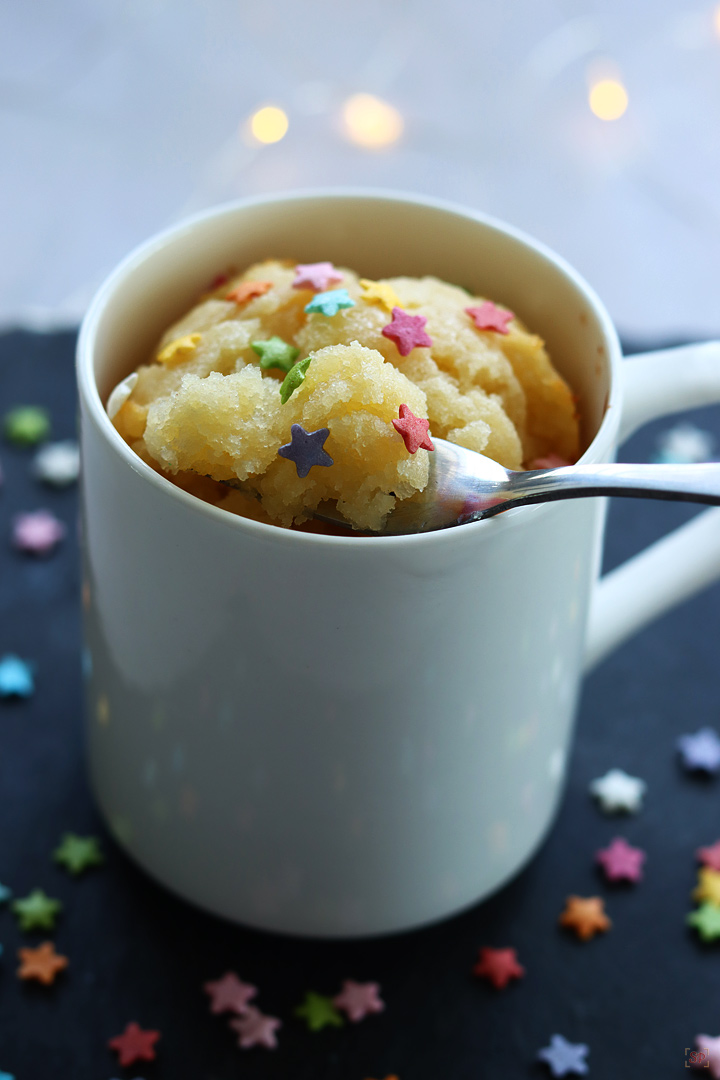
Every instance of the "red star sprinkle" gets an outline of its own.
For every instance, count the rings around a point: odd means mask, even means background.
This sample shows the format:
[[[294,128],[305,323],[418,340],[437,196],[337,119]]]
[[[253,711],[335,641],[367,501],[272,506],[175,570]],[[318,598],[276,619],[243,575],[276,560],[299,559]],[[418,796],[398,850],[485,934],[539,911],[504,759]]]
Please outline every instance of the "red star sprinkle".
[[[525,968],[517,962],[517,954],[514,948],[497,949],[482,947],[479,952],[478,960],[472,970],[475,975],[487,978],[498,989],[502,989],[507,986],[511,979],[517,979],[525,976]]]
[[[407,314],[404,310],[395,306],[392,310],[392,322],[382,329],[382,334],[395,342],[400,355],[407,356],[416,347],[431,347],[433,343],[431,339],[424,329],[427,319],[422,316],[415,316]]]
[[[706,866],[716,871],[720,872],[720,839],[713,844],[712,846],[697,848],[696,855],[697,859]]]
[[[293,283],[293,288],[302,289],[311,289],[318,292],[326,291],[329,285],[343,280],[343,276],[334,266],[331,262],[319,262],[312,264],[297,264],[295,268],[296,277]]]
[[[48,510],[41,509],[33,512],[19,514],[14,517],[12,535],[13,543],[16,548],[27,553],[38,555],[49,555],[64,537],[66,533],[65,525]]]
[[[255,298],[262,296],[272,288],[272,282],[266,281],[259,281],[249,280],[241,283],[235,288],[226,294],[225,299],[233,302],[239,305],[244,304]]]
[[[122,1066],[133,1064],[138,1061],[153,1061],[156,1056],[154,1045],[161,1037],[160,1032],[153,1030],[142,1030],[136,1022],[129,1022],[123,1034],[112,1038],[108,1042],[109,1048],[118,1052],[119,1062]]]
[[[211,998],[210,1010],[214,1015],[229,1011],[239,1014],[245,1013],[248,1008],[247,1002],[257,994],[257,988],[253,985],[242,982],[236,974],[228,971],[220,980],[206,982],[202,987]]]
[[[435,448],[428,434],[429,426],[429,421],[415,416],[406,404],[400,404],[399,409],[399,419],[391,421],[393,425],[402,437],[409,453],[414,454],[420,447],[432,452]]]
[[[643,876],[642,866],[646,858],[645,852],[641,849],[632,847],[622,837],[614,838],[608,848],[596,851],[596,860],[603,868],[606,878],[610,881],[624,880],[634,882],[641,880]]]
[[[472,318],[477,329],[482,330],[491,330],[505,335],[509,334],[508,324],[514,317],[514,313],[497,308],[495,304],[490,301],[485,301],[479,306],[466,308],[465,312]]]
[[[385,1007],[384,1003],[379,997],[380,985],[374,982],[358,983],[352,980],[345,980],[340,994],[336,995],[332,1000],[334,1007],[344,1010],[350,1021],[356,1022],[361,1020],[369,1014],[382,1012]]]
[[[277,1048],[277,1040],[275,1032],[281,1025],[281,1021],[276,1018],[262,1014],[257,1008],[249,1006],[243,1016],[231,1020],[229,1026],[240,1035],[238,1045],[244,1049],[256,1046],[264,1046],[269,1049]]]

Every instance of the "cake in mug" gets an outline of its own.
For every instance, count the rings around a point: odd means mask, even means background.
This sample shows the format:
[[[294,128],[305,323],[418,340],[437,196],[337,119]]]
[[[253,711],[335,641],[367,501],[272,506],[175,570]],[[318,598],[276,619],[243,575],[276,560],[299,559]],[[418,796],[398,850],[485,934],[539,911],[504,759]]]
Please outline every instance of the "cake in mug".
[[[379,531],[398,500],[409,499],[426,485],[433,435],[481,452],[513,470],[576,460],[579,450],[578,418],[572,390],[554,368],[541,339],[527,329],[511,311],[432,277],[400,277],[371,281],[329,263],[301,264],[271,259],[254,265],[241,274],[218,278],[200,302],[166,331],[152,357],[112,392],[106,406],[117,431],[143,460],[181,488],[230,512],[286,528],[303,526],[323,500],[334,500],[348,522],[361,531]]]

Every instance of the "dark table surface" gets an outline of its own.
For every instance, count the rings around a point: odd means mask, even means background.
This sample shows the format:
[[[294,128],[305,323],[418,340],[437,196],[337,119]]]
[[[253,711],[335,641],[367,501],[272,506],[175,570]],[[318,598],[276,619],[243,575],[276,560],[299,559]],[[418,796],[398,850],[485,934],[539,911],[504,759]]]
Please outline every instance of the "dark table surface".
[[[517,1080],[550,1074],[535,1058],[554,1032],[589,1045],[589,1075],[606,1080],[679,1078],[697,1033],[720,1034],[720,945],[703,945],[685,924],[697,871],[695,849],[720,838],[720,781],[683,772],[674,747],[677,735],[720,724],[720,592],[717,585],[655,623],[601,665],[585,682],[565,799],[554,831],[532,863],[508,886],[482,905],[430,929],[377,940],[334,943],[282,938],[237,927],[193,909],[150,881],[121,853],[105,830],[88,791],[84,766],[80,660],[81,640],[76,488],[59,492],[40,485],[29,472],[34,451],[1,444],[0,455],[6,482],[0,492],[0,655],[13,652],[36,663],[36,693],[27,701],[0,701],[0,881],[21,897],[37,886],[65,904],[55,932],[22,933],[8,908],[0,909],[0,1068],[21,1080],[109,1080],[116,1077],[174,1080],[382,1080],[392,1073],[402,1080]],[[74,333],[35,335],[16,331],[0,337],[0,412],[18,404],[45,404],[52,416],[52,440],[75,436]],[[201,984],[231,969],[259,987],[263,1010],[282,1019],[278,1050],[240,1050],[224,1018],[211,1016]],[[360,1023],[310,1033],[292,1011],[308,990],[334,995],[345,978],[379,981],[387,1010]],[[605,564],[613,566],[696,511],[683,505],[616,500],[610,512]],[[11,549],[10,524],[15,512],[48,507],[68,525],[68,537],[54,555],[39,560]],[[649,787],[641,813],[625,817],[605,816],[587,793],[589,782],[615,766],[646,780]],[[594,852],[619,834],[648,852],[645,879],[637,885],[609,885],[594,864]],[[569,893],[605,896],[613,929],[583,944],[556,925]],[[16,949],[51,937],[71,964],[51,988],[22,982],[16,976]],[[64,831],[101,836],[107,864],[75,880],[53,862],[50,854]],[[515,946],[528,975],[501,992],[470,974],[480,946]],[[106,1044],[131,1020],[162,1032],[156,1062],[121,1068]],[[622,451],[624,460],[649,460],[671,419],[645,427]],[[720,408],[683,415],[720,439]]]

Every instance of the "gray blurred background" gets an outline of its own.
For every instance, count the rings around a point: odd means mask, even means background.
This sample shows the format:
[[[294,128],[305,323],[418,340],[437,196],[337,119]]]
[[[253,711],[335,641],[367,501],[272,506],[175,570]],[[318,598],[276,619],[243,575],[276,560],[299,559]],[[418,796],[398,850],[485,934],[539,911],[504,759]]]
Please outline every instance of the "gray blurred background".
[[[0,0],[0,177],[0,324],[51,327],[76,323],[102,278],[134,244],[188,213],[244,195],[330,185],[360,185],[432,194],[490,213],[537,236],[574,263],[603,297],[622,332],[633,337],[704,336],[720,331],[720,6],[716,0],[370,0],[359,3],[275,0]]]

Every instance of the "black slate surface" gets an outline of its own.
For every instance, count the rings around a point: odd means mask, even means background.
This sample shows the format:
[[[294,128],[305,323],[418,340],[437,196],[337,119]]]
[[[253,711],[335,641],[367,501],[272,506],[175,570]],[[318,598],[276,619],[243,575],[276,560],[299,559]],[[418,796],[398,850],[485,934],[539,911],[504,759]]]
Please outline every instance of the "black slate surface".
[[[5,483],[0,492],[0,655],[12,651],[37,663],[37,690],[31,701],[0,701],[0,880],[21,897],[37,885],[66,905],[55,934],[22,933],[7,908],[0,911],[0,1068],[21,1080],[136,1080],[362,1080],[396,1075],[401,1080],[518,1080],[550,1074],[535,1058],[554,1031],[589,1045],[589,1076],[611,1080],[681,1077],[696,1032],[720,1034],[720,946],[702,945],[684,923],[696,877],[695,848],[720,838],[720,779],[693,778],[682,771],[673,746],[677,735],[707,725],[720,727],[720,590],[712,588],[645,630],[588,677],[582,700],[567,793],[556,827],[536,859],[512,884],[478,907],[433,928],[380,940],[346,943],[299,941],[246,930],[196,911],[151,882],[118,850],[98,819],[84,774],[80,660],[81,638],[75,490],[56,492],[41,486],[30,475],[31,451],[0,444]],[[74,334],[35,335],[18,332],[0,336],[0,413],[17,404],[45,404],[52,413],[52,439],[73,437],[76,405],[73,370]],[[200,985],[232,968],[259,987],[261,1008],[283,1020],[279,1049],[240,1051],[223,1018],[211,1016]],[[332,995],[347,977],[380,981],[387,1011],[361,1023],[311,1034],[291,1013],[308,989]],[[695,512],[687,506],[617,500],[610,511],[606,563],[612,566]],[[45,506],[69,525],[68,539],[53,557],[37,560],[13,551],[9,539],[12,514]],[[641,814],[623,818],[603,816],[588,795],[588,783],[614,765],[644,778],[650,787]],[[608,886],[593,865],[594,851],[619,834],[648,851],[645,880],[636,886]],[[583,945],[556,926],[567,894],[602,894],[615,925],[611,932]],[[51,989],[18,981],[16,949],[48,937],[70,958],[70,967]],[[63,831],[101,834],[108,863],[75,881],[50,860]],[[481,945],[515,946],[528,976],[500,993],[470,972]],[[105,1044],[131,1020],[162,1031],[156,1062],[121,1068]],[[647,461],[671,419],[649,425],[626,446],[622,458]],[[710,408],[683,416],[713,432],[720,443],[720,408]]]

